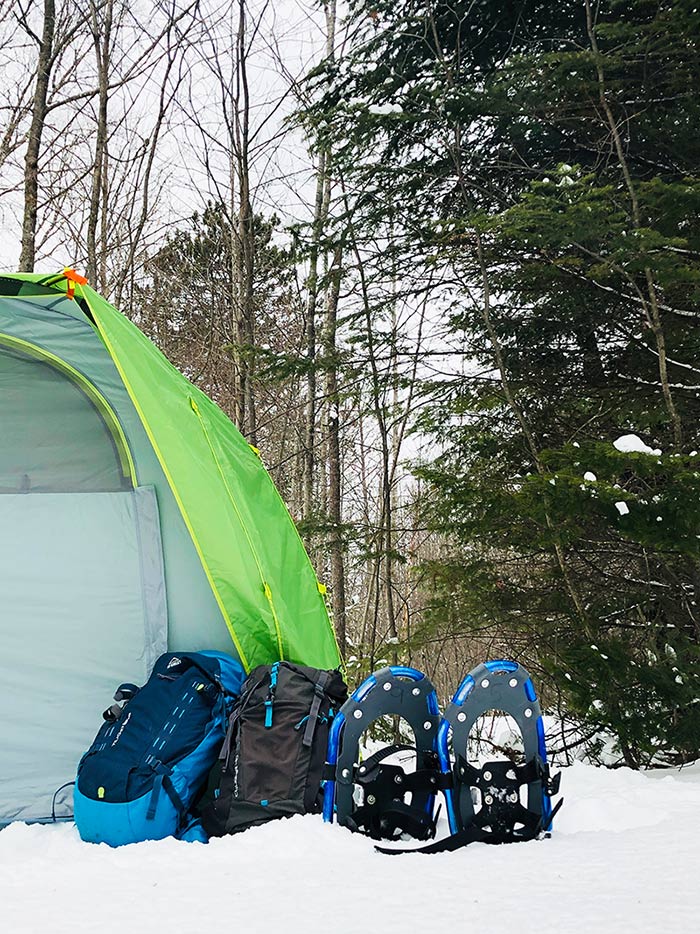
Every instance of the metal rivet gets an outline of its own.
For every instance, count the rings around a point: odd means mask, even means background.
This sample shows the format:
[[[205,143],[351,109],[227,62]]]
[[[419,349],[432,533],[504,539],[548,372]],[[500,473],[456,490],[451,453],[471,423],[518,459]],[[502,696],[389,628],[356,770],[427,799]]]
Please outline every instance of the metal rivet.
[[[492,773],[489,771],[484,771],[483,776],[484,780],[489,781],[491,781],[492,777]]]
[[[359,770],[361,774],[362,773],[366,772],[366,766],[361,766]]]
[[[385,682],[383,686],[383,688],[386,692],[387,691],[391,690],[392,685],[391,682]]]
[[[485,803],[485,804],[490,805],[493,803],[493,797],[490,795],[486,795],[484,799]]]
[[[360,719],[363,715],[361,710],[357,709],[354,712],[354,716],[356,719]]]
[[[489,685],[489,680],[485,678],[485,679],[482,680],[481,685],[482,688],[487,688]]]
[[[517,678],[511,678],[509,682],[509,687],[514,688],[517,686],[518,682]]]
[[[526,718],[530,718],[532,715],[532,711],[529,707],[524,710],[524,714]]]
[[[516,793],[511,793],[509,796],[509,801],[512,803],[516,803],[518,800],[518,794]]]
[[[466,720],[466,715],[464,712],[460,712],[457,717],[458,721],[463,722]]]
[[[344,778],[348,778],[350,773],[348,769],[346,768],[342,770],[342,775]]]
[[[401,784],[403,780],[403,777],[400,775],[396,775],[394,779],[395,783],[397,784]]]
[[[375,796],[370,794],[367,798],[367,803],[371,805],[372,805],[377,802],[376,801],[376,797]]]
[[[423,726],[426,731],[431,729],[432,727],[432,725],[430,721],[425,721],[423,725]]]
[[[414,696],[418,696],[420,693],[420,689],[417,687],[416,687],[412,689],[412,693]]]

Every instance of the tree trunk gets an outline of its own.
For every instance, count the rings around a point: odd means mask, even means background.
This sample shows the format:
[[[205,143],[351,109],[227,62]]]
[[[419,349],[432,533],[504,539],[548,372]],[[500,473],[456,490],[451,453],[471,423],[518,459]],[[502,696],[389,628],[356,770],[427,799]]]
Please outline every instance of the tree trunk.
[[[319,287],[319,265],[320,245],[327,207],[326,196],[326,153],[321,151],[318,162],[314,211],[307,283],[308,295],[306,313],[305,342],[306,368],[306,392],[304,454],[304,471],[302,513],[305,519],[310,517],[315,510],[315,499],[314,494],[317,403],[316,356],[316,321]]]
[[[238,403],[240,414],[239,429],[254,446],[257,440],[257,425],[254,384],[255,364],[255,317],[254,294],[255,258],[255,225],[251,199],[249,162],[250,126],[250,99],[247,68],[248,42],[245,0],[238,0],[238,26],[236,40],[236,91],[234,101],[235,110],[233,122],[238,208],[236,221],[237,229],[236,271],[237,313],[237,345],[236,350],[239,378]]]
[[[330,273],[330,279],[326,302],[324,337],[325,387],[327,419],[326,424],[328,476],[328,513],[331,529],[328,545],[330,556],[331,588],[334,625],[341,655],[345,655],[346,643],[346,623],[344,545],[342,527],[342,471],[339,424],[339,411],[340,403],[338,383],[336,333],[338,301],[341,278],[342,244],[336,248]]]
[[[636,231],[642,228],[642,220],[637,192],[634,185],[625,153],[619,129],[608,100],[603,60],[598,44],[590,0],[585,0],[587,30],[591,48],[596,58],[596,69],[599,93],[599,99],[613,143],[617,159],[630,200],[632,222]],[[667,368],[667,355],[665,335],[660,314],[656,286],[651,268],[647,266],[643,269],[647,293],[645,297],[640,294],[649,326],[654,336],[658,357],[659,377],[663,396],[672,430],[676,448],[680,449],[682,445],[682,426],[681,419],[675,404]]]
[[[44,0],[44,15],[42,36],[39,49],[31,124],[28,136],[24,176],[24,203],[21,251],[19,265],[19,272],[32,272],[34,268],[36,247],[36,236],[38,209],[38,170],[42,136],[47,112],[48,89],[53,65],[53,49],[55,33],[55,0]]]
[[[111,36],[113,13],[113,0],[107,0],[101,5],[104,12],[104,23],[99,22],[100,9],[92,1],[90,12],[97,64],[98,86],[99,90],[97,127],[87,234],[87,279],[97,288],[103,289],[105,284],[100,276],[98,282],[98,260],[97,233],[100,214],[100,208],[103,204],[106,164],[109,68],[111,48]],[[99,252],[100,270],[102,270],[106,243],[103,241]],[[104,223],[101,228],[101,233],[104,228]]]

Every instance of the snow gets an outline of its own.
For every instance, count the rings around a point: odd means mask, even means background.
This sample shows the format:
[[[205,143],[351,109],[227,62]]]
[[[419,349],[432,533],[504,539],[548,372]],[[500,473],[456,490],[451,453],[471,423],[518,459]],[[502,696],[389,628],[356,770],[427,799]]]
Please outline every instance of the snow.
[[[629,508],[626,502],[622,501],[619,501],[614,504],[620,515],[623,516],[629,514]]]
[[[384,115],[402,112],[402,108],[399,104],[386,103],[382,104],[370,104],[367,109],[372,115]]]
[[[686,934],[697,931],[700,897],[700,768],[639,773],[627,769],[607,770],[580,763],[563,770],[562,786],[565,802],[552,839],[513,846],[490,847],[478,843],[455,853],[389,857],[374,853],[372,841],[336,826],[328,827],[316,816],[292,818],[203,845],[164,840],[115,849],[81,843],[72,824],[47,826],[15,824],[0,832],[0,930],[17,934],[124,934],[146,934],[164,930],[295,934],[321,925],[340,934],[353,934],[365,927],[389,934],[397,932],[466,930],[491,926],[524,934],[592,934],[657,934],[661,929]]]
[[[597,477],[594,473],[590,471],[586,471],[583,475],[583,479],[590,482],[597,482]]]
[[[653,449],[646,445],[635,433],[621,436],[613,442],[613,446],[619,451],[623,453],[642,453],[654,456],[658,456],[662,453],[660,449]]]

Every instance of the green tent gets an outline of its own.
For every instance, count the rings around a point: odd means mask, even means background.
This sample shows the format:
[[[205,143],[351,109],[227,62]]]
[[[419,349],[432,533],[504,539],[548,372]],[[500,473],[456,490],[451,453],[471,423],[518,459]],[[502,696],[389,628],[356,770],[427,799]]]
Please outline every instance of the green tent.
[[[79,756],[92,739],[115,687],[124,680],[142,684],[157,656],[167,650],[221,649],[239,658],[246,669],[282,658],[328,669],[339,665],[339,655],[320,586],[292,520],[258,455],[219,408],[185,378],[135,326],[68,269],[58,276],[0,274],[0,822],[49,818],[56,789],[72,780]]]

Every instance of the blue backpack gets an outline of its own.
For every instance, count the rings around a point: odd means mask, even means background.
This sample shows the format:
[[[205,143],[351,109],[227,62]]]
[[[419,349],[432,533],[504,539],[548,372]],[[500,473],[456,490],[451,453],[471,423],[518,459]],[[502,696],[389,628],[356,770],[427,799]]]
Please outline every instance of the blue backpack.
[[[191,832],[191,806],[204,786],[224,740],[228,717],[245,677],[242,666],[231,657],[218,652],[166,653],[157,660],[148,682],[141,689],[131,684],[121,685],[114,696],[117,703],[104,713],[105,720],[92,745],[80,760],[74,791],[74,817],[82,840],[114,846],[173,835],[188,839],[207,839],[203,832]]]

